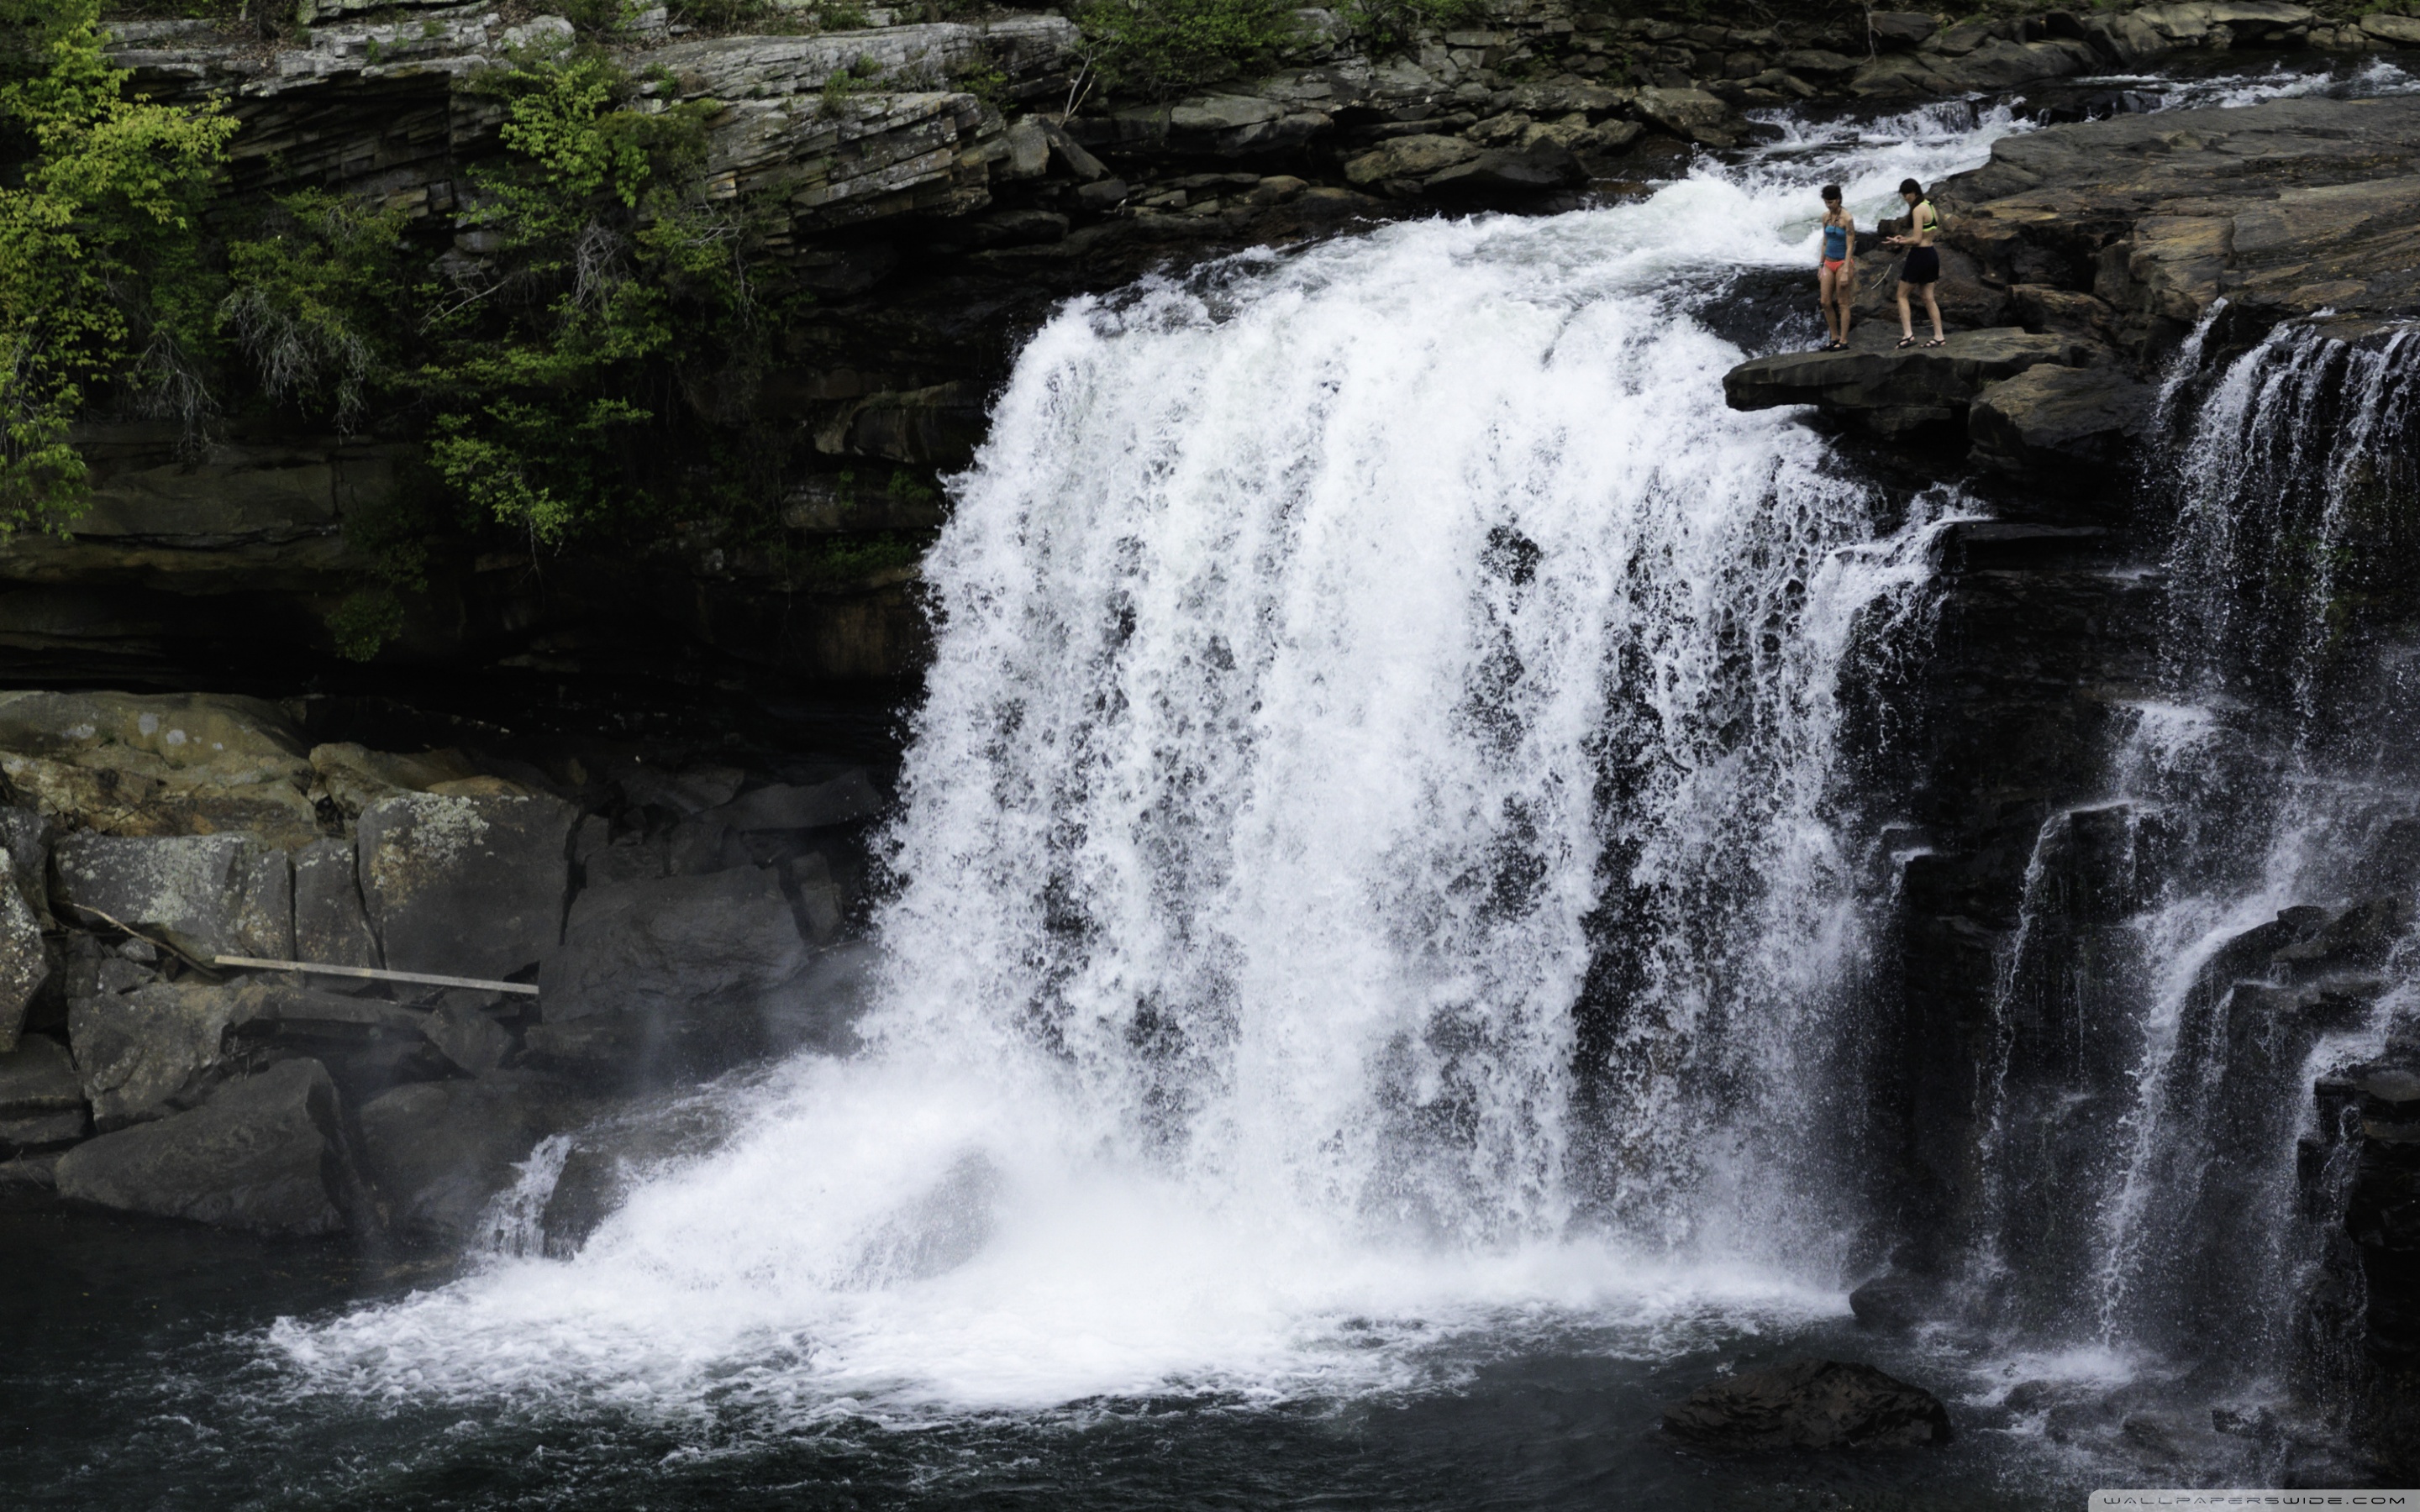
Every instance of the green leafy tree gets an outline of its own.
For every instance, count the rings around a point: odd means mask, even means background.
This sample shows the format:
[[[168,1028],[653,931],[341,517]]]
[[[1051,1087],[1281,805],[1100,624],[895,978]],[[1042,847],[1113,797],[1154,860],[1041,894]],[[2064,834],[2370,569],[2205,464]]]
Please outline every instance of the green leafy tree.
[[[0,84],[0,128],[10,158],[25,163],[22,181],[0,185],[0,534],[26,526],[58,528],[81,507],[88,472],[69,439],[70,428],[101,384],[121,382],[197,427],[211,406],[205,374],[215,302],[196,225],[236,122],[218,108],[166,105],[126,93],[129,72],[107,62],[96,0],[0,0],[0,45],[9,52]]]
[[[1217,82],[1275,65],[1303,34],[1296,8],[1285,0],[1094,0],[1078,16],[1094,66],[1115,88],[1163,99],[1196,85]]]

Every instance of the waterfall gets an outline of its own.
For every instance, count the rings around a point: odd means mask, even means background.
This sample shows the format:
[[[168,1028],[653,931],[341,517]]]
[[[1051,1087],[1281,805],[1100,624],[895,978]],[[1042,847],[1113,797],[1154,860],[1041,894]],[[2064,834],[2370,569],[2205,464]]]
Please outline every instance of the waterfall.
[[[741,1401],[801,1412],[1047,1404],[1106,1393],[1340,1391],[1415,1381],[1464,1332],[1838,1309],[1856,1088],[1831,1080],[1868,921],[1856,890],[1858,816],[1841,774],[1843,675],[1922,626],[1931,544],[1955,501],[1885,496],[1838,470],[1822,440],[1789,417],[1728,411],[1719,378],[1742,356],[1727,287],[1746,267],[1807,277],[1818,183],[1837,177],[1870,217],[1900,177],[1970,164],[2009,118],[1962,112],[1792,131],[1770,161],[1699,169],[1640,204],[1546,220],[1425,221],[1289,253],[1261,253],[1066,308],[1026,347],[926,571],[938,643],[885,857],[896,887],[876,922],[883,967],[861,1057],[805,1058],[728,1094],[734,1134],[716,1150],[659,1166],[569,1259],[506,1254],[442,1291],[273,1334],[280,1356],[319,1387],[436,1396],[570,1391],[680,1414]],[[501,1230],[544,1201],[542,1161],[497,1214]]]
[[[2105,801],[2048,818],[2038,842],[1994,1002],[2001,1079],[2012,1056],[2034,1055],[2029,1108],[2005,1089],[1990,1100],[1977,1249],[1987,1259],[2013,1242],[2036,1246],[2018,1273],[2035,1295],[2067,1301],[2019,1310],[2020,1325],[2157,1360],[2190,1363],[2223,1337],[2232,1381],[2277,1388],[2295,1371],[2299,1319],[2325,1241],[2317,1224],[2297,1218],[2298,1142],[2316,1134],[2312,1081],[2325,1070],[2376,1054],[2390,1022],[2414,1008],[2405,979],[2420,779],[2406,759],[2416,706],[2409,672],[2412,592],[2385,574],[2409,550],[2415,446],[2412,333],[2285,327],[2203,372],[2223,305],[2191,335],[2161,393],[2160,411],[2176,435],[2163,668],[2153,700],[2138,702]],[[2113,815],[2102,902],[2086,910],[2055,886],[2079,825]],[[2041,1215],[2019,1222],[2005,1194],[2027,1186],[2092,1195],[2083,1244],[2044,1243]],[[2018,1011],[2062,972],[2066,1015]]]

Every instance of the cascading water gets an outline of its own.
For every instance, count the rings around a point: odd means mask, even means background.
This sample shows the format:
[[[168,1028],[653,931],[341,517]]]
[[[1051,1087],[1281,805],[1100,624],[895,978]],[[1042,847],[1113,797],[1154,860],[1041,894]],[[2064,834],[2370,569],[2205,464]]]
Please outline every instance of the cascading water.
[[[1996,1117],[1986,1190],[2096,1193],[2088,1223],[2060,1228],[2046,1205],[1999,1204],[1978,1237],[1984,1254],[2030,1245],[2023,1279],[2038,1302],[2012,1314],[2026,1329],[2110,1348],[2157,1368],[2218,1363],[2215,1380],[2254,1393],[2284,1388],[2308,1341],[2299,1324],[2323,1242],[2319,1225],[2296,1222],[2297,1137],[2310,1133],[2316,1075],[2376,1052],[2389,1024],[2412,1011],[2406,959],[2420,780],[2405,758],[2417,708],[2407,671],[2410,591],[2384,575],[2403,552],[2415,455],[2412,333],[2285,327],[2205,376],[2200,354],[2227,315],[2223,302],[2184,347],[2159,409],[2178,438],[2161,687],[2132,709],[2133,730],[2114,762],[2110,800],[2045,821],[1994,1009],[2022,1057],[2031,1108]]]
[[[1429,1340],[1559,1317],[1649,1320],[1683,1308],[1836,1308],[1846,1251],[1811,1075],[1863,936],[1840,758],[1838,683],[1851,656],[1919,609],[1943,498],[1894,504],[1835,469],[1821,440],[1788,418],[1727,411],[1718,378],[1742,354],[1699,317],[1745,264],[1805,269],[1810,185],[1838,177],[1869,215],[1900,177],[1970,163],[2008,117],[1952,130],[1942,117],[1796,134],[1763,165],[1699,171],[1640,204],[1544,221],[1422,222],[1283,256],[1264,254],[1065,310],[1027,347],[927,572],[940,627],[889,856],[900,886],[877,921],[884,968],[862,1057],[804,1059],[744,1092],[735,1137],[639,1189],[570,1261],[510,1258],[438,1293],[276,1335],[315,1383],[443,1397],[564,1389],[677,1412],[740,1399],[815,1413],[921,1403],[1044,1405],[1106,1392],[1331,1390],[1406,1379]]]

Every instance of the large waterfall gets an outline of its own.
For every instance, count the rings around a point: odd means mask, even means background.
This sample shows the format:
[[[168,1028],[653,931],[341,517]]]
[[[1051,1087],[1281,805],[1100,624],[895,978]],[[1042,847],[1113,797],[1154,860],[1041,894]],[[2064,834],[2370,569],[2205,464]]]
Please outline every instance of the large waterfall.
[[[1313,1388],[1395,1380],[1460,1328],[1561,1316],[1651,1321],[1698,1309],[1835,1311],[1851,1256],[1821,1084],[1865,930],[1853,807],[1839,779],[1843,666],[1910,633],[1946,495],[1888,498],[1844,473],[1794,419],[1727,411],[1718,380],[1743,352],[1707,321],[1762,322],[1743,272],[1809,277],[1814,184],[1838,177],[1869,218],[1900,177],[1969,164],[2009,121],[1953,109],[1870,128],[1800,129],[1763,163],[1699,171],[1638,204],[1547,220],[1425,221],[1285,255],[1260,255],[1063,311],[1026,348],[928,570],[939,645],[907,767],[864,1054],[802,1061],[729,1097],[737,1133],[644,1186],[569,1260],[507,1259],[442,1291],[279,1336],[315,1381],[419,1395],[565,1389],[628,1402],[1048,1404],[1104,1393]]]

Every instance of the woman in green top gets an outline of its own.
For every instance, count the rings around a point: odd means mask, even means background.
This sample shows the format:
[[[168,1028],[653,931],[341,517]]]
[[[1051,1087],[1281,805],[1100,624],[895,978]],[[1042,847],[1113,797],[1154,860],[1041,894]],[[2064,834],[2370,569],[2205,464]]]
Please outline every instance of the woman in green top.
[[[1944,346],[1946,338],[1934,289],[1940,274],[1940,258],[1933,242],[1940,227],[1939,217],[1917,181],[1909,177],[1899,186],[1901,198],[1911,207],[1910,233],[1888,239],[1891,244],[1908,247],[1898,286],[1898,304],[1902,325],[1902,338],[1897,345],[1900,349],[1916,346],[1910,300],[1911,285],[1920,289],[1931,323],[1932,339],[1924,345],[1932,348]]]

